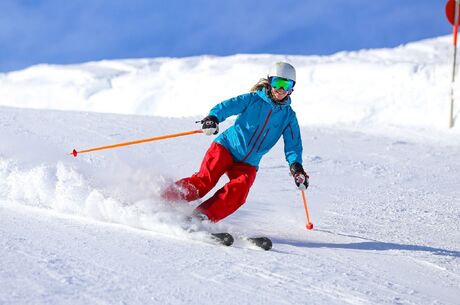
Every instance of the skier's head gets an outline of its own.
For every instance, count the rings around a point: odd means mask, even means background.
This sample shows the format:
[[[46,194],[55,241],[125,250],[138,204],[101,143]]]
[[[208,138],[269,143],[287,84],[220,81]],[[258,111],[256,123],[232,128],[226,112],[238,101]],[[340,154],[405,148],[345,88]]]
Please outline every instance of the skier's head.
[[[285,62],[277,62],[271,67],[268,75],[268,79],[270,87],[270,91],[272,98],[277,102],[283,102],[293,91],[295,85],[296,79],[296,71],[294,67],[290,64]]]
[[[291,80],[295,83],[296,79],[296,71],[294,67],[290,64],[285,62],[276,62],[270,69],[268,76],[268,78],[274,77],[278,77],[286,79]]]

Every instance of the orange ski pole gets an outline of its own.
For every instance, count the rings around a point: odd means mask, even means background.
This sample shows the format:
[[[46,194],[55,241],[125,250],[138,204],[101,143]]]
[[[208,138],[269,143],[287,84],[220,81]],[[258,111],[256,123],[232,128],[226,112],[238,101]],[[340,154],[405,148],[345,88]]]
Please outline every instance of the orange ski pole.
[[[77,157],[78,154],[101,150],[110,149],[125,146],[137,144],[154,141],[160,140],[177,137],[195,134],[204,132],[201,130],[192,130],[194,131],[190,131],[173,134],[165,135],[156,137],[137,140],[126,142],[110,145],[92,148],[78,151],[75,149],[69,154]]]
[[[306,214],[307,222],[306,228],[309,230],[312,230],[313,228],[313,223],[311,223],[309,214],[307,205],[307,201],[306,197],[305,192],[303,189],[301,192],[304,206]]]

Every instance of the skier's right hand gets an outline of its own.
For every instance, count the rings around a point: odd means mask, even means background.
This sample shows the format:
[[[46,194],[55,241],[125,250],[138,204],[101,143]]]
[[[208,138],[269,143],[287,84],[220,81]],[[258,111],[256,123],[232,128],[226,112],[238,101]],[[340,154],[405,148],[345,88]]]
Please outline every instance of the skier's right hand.
[[[307,173],[304,170],[301,164],[296,162],[290,165],[290,171],[293,177],[294,177],[294,181],[299,190],[305,190],[308,188],[309,184],[309,177]]]
[[[219,129],[218,125],[218,121],[216,117],[214,116],[208,116],[204,118],[199,122],[202,124],[202,129],[203,133],[209,136],[210,135],[214,135],[218,134]]]

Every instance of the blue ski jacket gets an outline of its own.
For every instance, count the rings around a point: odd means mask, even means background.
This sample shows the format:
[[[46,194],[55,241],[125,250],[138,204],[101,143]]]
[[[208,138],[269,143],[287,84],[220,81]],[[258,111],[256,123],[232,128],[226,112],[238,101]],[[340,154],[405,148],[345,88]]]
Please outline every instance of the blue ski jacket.
[[[235,161],[242,162],[258,167],[262,157],[275,145],[282,135],[284,140],[284,150],[286,159],[289,165],[295,162],[302,164],[302,142],[298,122],[295,113],[290,105],[292,99],[288,98],[287,102],[281,105],[277,104],[268,97],[264,88],[257,91],[237,96],[222,102],[211,109],[209,115],[217,118],[218,122],[222,122],[227,118],[233,115],[238,115],[234,125],[227,129],[214,140],[224,146],[232,155]]]

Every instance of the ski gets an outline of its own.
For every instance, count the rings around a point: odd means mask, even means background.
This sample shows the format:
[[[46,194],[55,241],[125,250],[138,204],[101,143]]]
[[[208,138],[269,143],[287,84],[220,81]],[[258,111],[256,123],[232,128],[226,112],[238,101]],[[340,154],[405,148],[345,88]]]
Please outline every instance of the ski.
[[[254,245],[266,251],[272,249],[272,241],[267,237],[251,237],[237,236],[238,239],[248,242],[252,245]],[[221,232],[217,233],[207,232],[212,241],[225,246],[231,246],[234,242],[234,238],[232,234],[227,232]],[[207,217],[203,215],[198,213],[194,213],[194,214],[186,217],[186,222],[190,224],[194,221],[201,222],[206,221]],[[194,232],[194,230],[190,230],[189,232]]]
[[[235,238],[231,233],[225,232],[220,232],[216,233],[210,232],[206,232],[210,240],[214,243],[226,246],[230,246],[234,244]],[[272,241],[267,237],[253,237],[237,236],[238,240],[240,240],[267,251],[272,248]],[[190,231],[190,233],[198,233],[201,231]]]
[[[243,238],[252,244],[266,251],[270,250],[272,247],[272,240],[267,237],[250,237],[246,238]]]
[[[267,251],[271,249],[273,245],[271,239],[267,237],[240,237],[241,240],[249,242],[250,244]],[[210,233],[211,238],[219,244],[227,246],[231,246],[234,242],[234,238],[232,234],[226,232],[223,232],[219,233]]]
[[[230,246],[233,244],[234,240],[233,236],[231,234],[224,232],[222,233],[210,233],[212,239],[218,243],[226,246]]]

